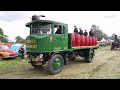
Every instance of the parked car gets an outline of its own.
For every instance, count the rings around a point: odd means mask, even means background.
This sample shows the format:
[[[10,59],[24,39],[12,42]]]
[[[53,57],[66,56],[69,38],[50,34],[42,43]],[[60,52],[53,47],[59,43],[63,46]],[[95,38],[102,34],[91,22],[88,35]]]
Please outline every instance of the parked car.
[[[19,57],[20,55],[21,57],[21,53],[18,52],[22,45],[23,44],[14,44],[12,45],[11,45],[10,49],[16,51]]]
[[[12,50],[6,45],[0,45],[0,60],[3,60],[5,58],[14,58],[18,56],[17,52],[16,52]]]

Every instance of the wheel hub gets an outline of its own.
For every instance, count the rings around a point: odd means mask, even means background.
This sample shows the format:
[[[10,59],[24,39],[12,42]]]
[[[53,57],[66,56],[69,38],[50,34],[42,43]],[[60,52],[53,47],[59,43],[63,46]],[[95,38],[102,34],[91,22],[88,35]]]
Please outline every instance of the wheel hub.
[[[61,65],[61,60],[60,59],[56,59],[53,64],[53,69],[56,70],[60,69]]]

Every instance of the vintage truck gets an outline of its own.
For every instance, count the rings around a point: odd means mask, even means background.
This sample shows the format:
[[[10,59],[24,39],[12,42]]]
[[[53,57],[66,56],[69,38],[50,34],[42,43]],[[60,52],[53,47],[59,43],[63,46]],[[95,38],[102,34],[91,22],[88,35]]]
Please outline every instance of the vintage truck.
[[[30,34],[26,39],[26,51],[29,57],[29,64],[30,62],[32,66],[36,68],[43,67],[48,70],[51,74],[58,74],[62,70],[64,65],[66,65],[68,60],[74,60],[76,56],[77,57],[83,57],[85,61],[86,62],[91,63],[93,60],[94,55],[95,57],[95,49],[97,49],[97,41],[96,37],[84,36],[83,35],[81,36],[78,34],[72,33],[68,33],[68,24],[63,23],[50,20],[44,20],[40,19],[40,16],[34,15],[32,17],[32,21],[26,23],[26,27],[29,27],[30,29]],[[42,14],[41,16],[43,16]],[[58,32],[57,30],[58,28]]]

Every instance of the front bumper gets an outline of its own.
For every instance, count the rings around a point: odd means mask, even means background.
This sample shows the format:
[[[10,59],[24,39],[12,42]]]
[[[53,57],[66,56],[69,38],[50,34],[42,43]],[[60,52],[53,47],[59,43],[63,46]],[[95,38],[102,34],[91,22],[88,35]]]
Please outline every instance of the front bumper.
[[[18,56],[19,55],[12,55],[14,56],[8,55],[3,58],[14,58]]]

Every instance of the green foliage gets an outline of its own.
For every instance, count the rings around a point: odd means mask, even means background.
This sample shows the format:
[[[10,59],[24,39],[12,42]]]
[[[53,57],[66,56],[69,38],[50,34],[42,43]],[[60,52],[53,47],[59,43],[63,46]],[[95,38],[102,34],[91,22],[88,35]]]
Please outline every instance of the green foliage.
[[[91,28],[94,29],[95,33],[96,38],[97,36],[98,41],[102,40],[102,38],[108,39],[107,33],[106,35],[101,29],[100,31],[99,26],[94,25],[93,24]]]
[[[2,37],[1,40],[1,42],[6,43],[10,42],[8,40],[8,39]]]
[[[2,29],[0,27],[0,35],[4,35],[4,33]]]
[[[0,28],[0,41],[4,43],[8,43],[9,42],[8,38],[10,38],[6,35],[4,35],[4,31]]]
[[[116,39],[115,38],[115,35],[117,34],[113,33],[110,38],[112,40]]]
[[[15,43],[26,43],[26,40],[24,39],[20,40],[19,40]]]
[[[26,43],[26,40],[24,39],[20,36],[17,36],[15,37],[16,43]]]

